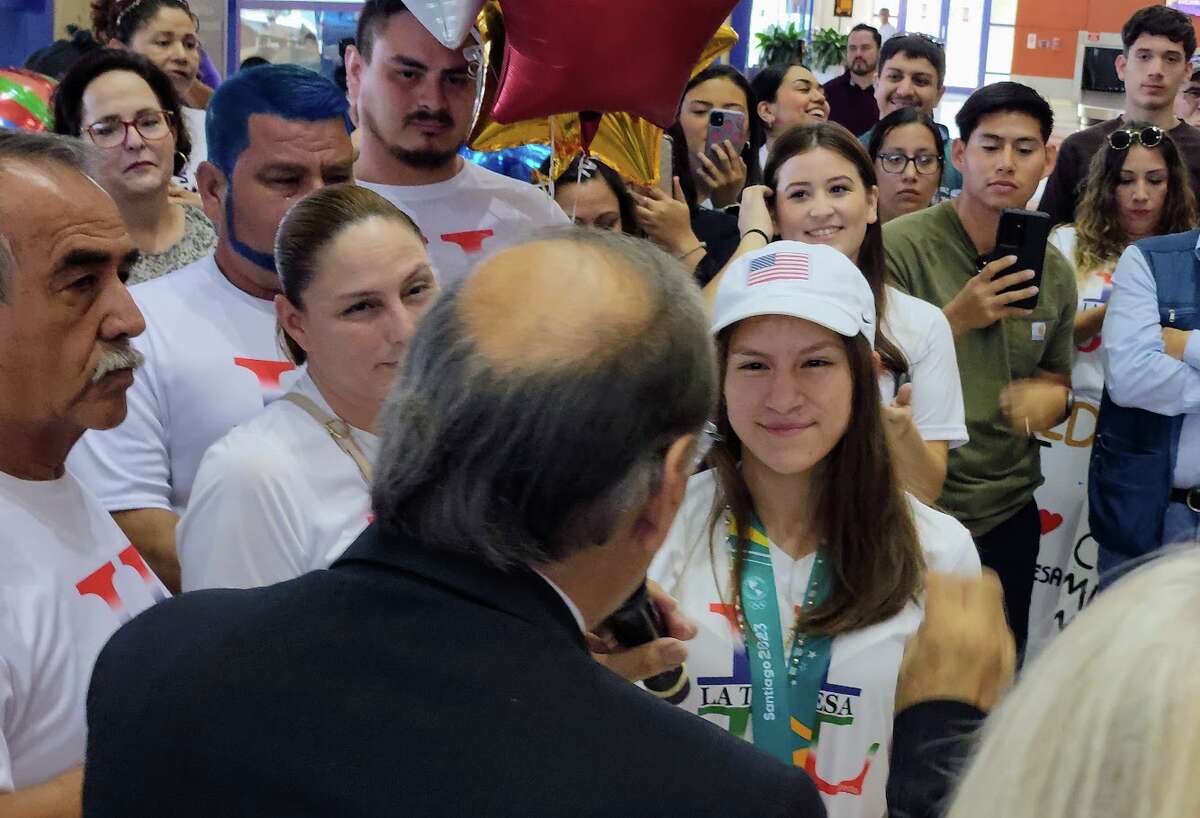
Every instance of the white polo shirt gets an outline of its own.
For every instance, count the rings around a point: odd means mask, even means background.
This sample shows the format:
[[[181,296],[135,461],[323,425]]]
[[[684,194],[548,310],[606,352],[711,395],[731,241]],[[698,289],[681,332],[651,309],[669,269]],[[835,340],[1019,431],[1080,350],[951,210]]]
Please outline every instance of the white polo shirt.
[[[26,481],[0,472],[0,793],[30,787],[83,764],[86,734],[85,702],[93,666],[102,647],[118,627],[169,594],[111,518],[69,472],[55,481]]]
[[[208,447],[236,425],[252,418],[296,381],[295,366],[286,360],[277,340],[273,302],[249,295],[228,282],[211,255],[172,274],[134,286],[130,291],[146,319],[146,331],[132,342],[147,358],[128,394],[127,420],[112,430],[86,432],[69,457],[68,466],[109,511],[158,508],[182,514],[187,505],[198,465]]]

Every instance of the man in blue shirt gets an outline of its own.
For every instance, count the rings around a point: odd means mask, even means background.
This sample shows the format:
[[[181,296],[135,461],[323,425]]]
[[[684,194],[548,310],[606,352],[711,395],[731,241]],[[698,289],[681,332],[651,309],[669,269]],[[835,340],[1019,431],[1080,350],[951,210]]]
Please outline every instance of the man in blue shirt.
[[[1125,251],[1117,265],[1103,335],[1106,380],[1089,477],[1090,521],[1100,548],[1099,568],[1102,574],[1125,561],[1171,543],[1196,540],[1200,527],[1200,331],[1200,229],[1185,233],[1139,241]]]

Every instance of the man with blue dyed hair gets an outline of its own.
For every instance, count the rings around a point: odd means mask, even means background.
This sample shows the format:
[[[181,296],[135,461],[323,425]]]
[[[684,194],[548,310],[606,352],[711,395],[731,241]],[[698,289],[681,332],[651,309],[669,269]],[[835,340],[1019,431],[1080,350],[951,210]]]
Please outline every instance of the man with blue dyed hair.
[[[69,467],[88,486],[169,586],[178,589],[179,575],[174,532],[178,517],[186,507],[199,461],[210,444],[284,392],[292,382],[294,365],[285,359],[277,340],[273,300],[279,289],[273,254],[274,233],[288,208],[306,194],[326,185],[353,182],[353,157],[345,97],[333,83],[308,70],[289,65],[267,65],[240,72],[221,84],[207,108],[208,160],[198,168],[197,181],[205,212],[217,227],[219,239],[215,254],[169,275],[130,290],[146,318],[147,330],[136,342],[148,362],[128,396],[129,417],[116,429],[86,434],[70,456]]]

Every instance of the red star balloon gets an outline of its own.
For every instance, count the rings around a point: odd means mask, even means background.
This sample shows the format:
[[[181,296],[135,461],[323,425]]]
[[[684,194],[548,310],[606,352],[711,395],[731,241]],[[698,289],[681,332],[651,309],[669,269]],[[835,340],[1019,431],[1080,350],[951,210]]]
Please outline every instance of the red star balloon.
[[[492,117],[501,124],[563,113],[593,112],[624,112],[640,116],[664,128],[673,124],[684,88],[705,47],[738,0],[502,0],[506,34],[502,74]]]

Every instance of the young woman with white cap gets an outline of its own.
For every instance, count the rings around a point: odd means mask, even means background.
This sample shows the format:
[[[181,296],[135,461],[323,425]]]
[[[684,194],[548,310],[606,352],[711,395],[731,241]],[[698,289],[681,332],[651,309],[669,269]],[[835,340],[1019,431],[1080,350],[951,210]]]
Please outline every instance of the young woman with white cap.
[[[738,259],[727,268],[715,297],[713,325],[723,385],[709,470],[691,478],[682,508],[649,574],[700,628],[688,650],[692,689],[682,705],[789,763],[804,767],[814,779],[833,818],[877,818],[886,813],[885,793],[896,686],[904,645],[923,619],[919,601],[924,569],[977,576],[981,566],[968,531],[954,519],[924,505],[901,489],[887,444],[873,349],[878,330],[871,287],[846,256],[834,248],[784,241]]]
[[[764,186],[747,187],[738,221],[742,234],[741,253],[760,249],[775,237],[828,246],[840,251],[863,273],[874,296],[880,317],[875,347],[880,366],[879,383],[884,402],[885,427],[899,475],[906,489],[928,503],[940,496],[947,468],[949,450],[967,443],[964,405],[953,337],[947,320],[938,308],[886,285],[882,234],[878,211],[878,186],[874,166],[857,139],[836,123],[813,123],[793,128],[777,138],[764,174]]]

